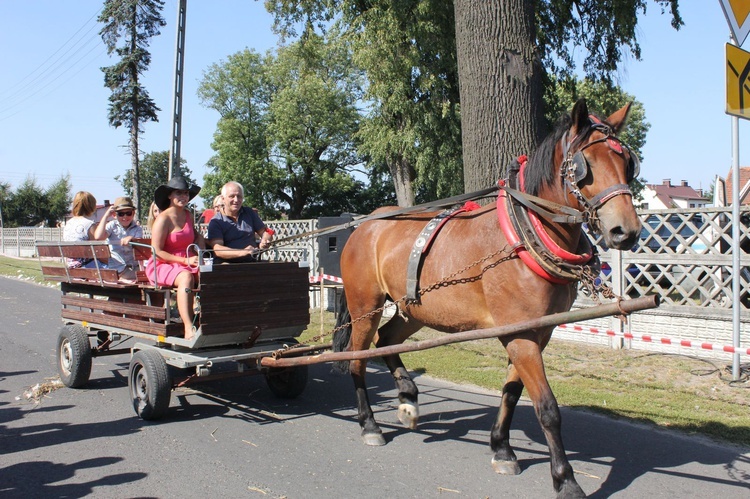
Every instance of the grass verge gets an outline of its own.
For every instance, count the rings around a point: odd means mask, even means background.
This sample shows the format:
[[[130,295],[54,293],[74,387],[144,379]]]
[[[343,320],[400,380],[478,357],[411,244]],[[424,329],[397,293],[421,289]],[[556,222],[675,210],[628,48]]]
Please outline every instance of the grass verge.
[[[41,284],[48,284],[43,280],[38,259],[15,258],[4,256],[0,256],[0,275],[8,277],[12,277],[24,280],[31,281]]]

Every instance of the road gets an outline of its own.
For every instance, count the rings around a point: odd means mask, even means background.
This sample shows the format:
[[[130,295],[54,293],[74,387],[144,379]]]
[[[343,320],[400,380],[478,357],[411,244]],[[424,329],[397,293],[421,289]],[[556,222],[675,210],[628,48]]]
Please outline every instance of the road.
[[[95,358],[90,384],[82,390],[64,388],[52,392],[37,405],[22,396],[28,388],[56,375],[54,344],[59,327],[59,290],[0,277],[0,497],[126,497],[377,498],[497,498],[554,498],[549,469],[548,451],[529,403],[519,404],[511,436],[523,471],[519,476],[497,476],[490,466],[489,432],[499,403],[498,393],[439,381],[425,376],[418,376],[422,417],[418,431],[402,429],[397,420],[392,379],[381,368],[372,368],[369,377],[371,402],[388,441],[386,447],[366,447],[360,442],[352,385],[348,377],[333,374],[327,365],[313,366],[307,391],[291,402],[273,398],[262,377],[241,378],[174,391],[166,419],[148,423],[137,418],[130,405],[127,384],[128,356]],[[629,423],[563,407],[563,438],[579,483],[590,497],[719,497],[723,499],[750,497],[750,449],[719,445],[700,438]]]

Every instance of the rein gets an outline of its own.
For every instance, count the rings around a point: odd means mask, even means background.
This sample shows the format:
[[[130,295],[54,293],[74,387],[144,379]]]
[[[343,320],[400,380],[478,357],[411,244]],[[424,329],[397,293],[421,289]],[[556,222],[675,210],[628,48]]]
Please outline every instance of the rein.
[[[434,211],[438,208],[444,208],[468,201],[480,199],[498,191],[499,186],[493,186],[488,188],[435,201],[409,207],[404,207],[397,210],[363,216],[346,223],[305,232],[275,240],[270,247],[263,250],[259,250],[258,254],[269,251],[274,247],[290,241],[307,238],[313,236],[321,236],[357,226],[368,221],[394,217],[400,215],[425,212]]]

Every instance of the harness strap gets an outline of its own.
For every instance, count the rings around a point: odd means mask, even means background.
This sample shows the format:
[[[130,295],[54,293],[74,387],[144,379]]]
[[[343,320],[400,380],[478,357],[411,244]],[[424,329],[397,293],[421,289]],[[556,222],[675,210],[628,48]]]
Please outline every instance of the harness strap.
[[[605,189],[589,200],[588,200],[591,205],[592,210],[596,210],[610,199],[620,195],[630,195],[632,198],[632,193],[627,184],[616,184]]]
[[[460,213],[478,209],[480,206],[472,201],[468,201],[462,206],[457,206],[442,212],[429,221],[417,238],[409,255],[409,259],[407,267],[406,292],[406,298],[407,302],[418,302],[419,278],[419,273],[423,260],[423,256],[428,250],[437,234],[446,222],[451,218]]]
[[[583,223],[588,220],[587,214],[574,208],[549,201],[542,198],[519,191],[503,184],[500,188],[520,203],[529,209],[537,213],[547,220],[555,222],[571,224]]]

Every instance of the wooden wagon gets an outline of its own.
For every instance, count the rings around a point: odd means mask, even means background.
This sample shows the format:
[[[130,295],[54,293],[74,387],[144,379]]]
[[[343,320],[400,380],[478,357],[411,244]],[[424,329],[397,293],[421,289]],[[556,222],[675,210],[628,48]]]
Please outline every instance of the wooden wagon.
[[[57,363],[61,379],[66,386],[76,388],[85,386],[91,375],[92,357],[130,353],[129,380],[130,394],[135,412],[144,419],[158,419],[168,410],[172,388],[195,382],[224,377],[251,374],[263,374],[271,391],[281,397],[295,397],[304,391],[307,381],[307,366],[276,368],[262,366],[259,360],[288,345],[292,345],[309,324],[308,270],[296,263],[269,262],[211,265],[208,252],[201,252],[201,264],[194,291],[196,307],[196,334],[192,340],[185,340],[171,289],[150,284],[141,270],[134,281],[122,279],[118,272],[105,267],[111,252],[105,242],[59,242],[37,241],[36,246],[44,279],[60,282],[62,328],[57,339]],[[148,240],[137,240],[132,243],[138,260],[146,260],[153,250]],[[66,264],[67,257],[91,261],[90,268],[69,268]],[[237,365],[235,370],[225,368],[232,364]]]

